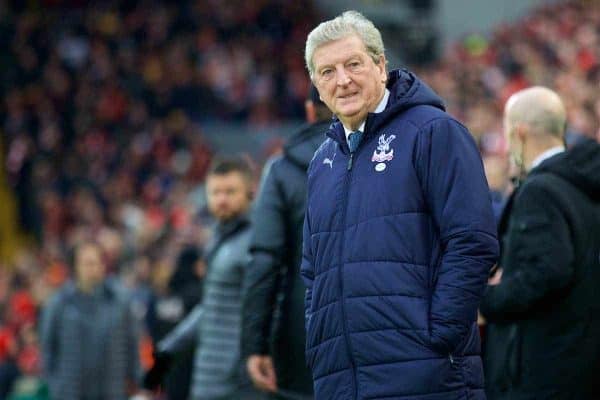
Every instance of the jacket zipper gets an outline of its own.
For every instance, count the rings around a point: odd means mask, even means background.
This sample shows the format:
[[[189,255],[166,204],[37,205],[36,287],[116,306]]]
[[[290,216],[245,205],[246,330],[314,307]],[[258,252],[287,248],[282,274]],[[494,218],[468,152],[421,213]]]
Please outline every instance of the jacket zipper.
[[[338,273],[341,291],[341,301],[340,301],[342,312],[344,335],[346,344],[346,348],[348,355],[353,375],[353,399],[357,400],[358,390],[358,382],[357,369],[356,367],[349,335],[348,331],[346,311],[345,308],[344,284],[343,279],[343,262],[341,262]],[[344,187],[345,192],[344,199],[343,215],[341,219],[343,225],[342,228],[342,234],[340,242],[340,257],[343,257],[344,242],[345,236],[345,229],[348,201],[348,197],[351,179],[354,153],[350,153],[350,157],[348,162],[346,175],[345,177],[346,183]]]

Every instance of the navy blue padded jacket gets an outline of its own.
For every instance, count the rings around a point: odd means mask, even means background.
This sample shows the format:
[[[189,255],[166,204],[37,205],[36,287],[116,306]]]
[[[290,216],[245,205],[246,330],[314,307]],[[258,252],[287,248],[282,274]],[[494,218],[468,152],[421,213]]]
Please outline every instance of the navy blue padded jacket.
[[[327,133],[328,138],[316,152],[309,168],[307,212],[304,227],[303,258],[301,272],[307,288],[306,296],[307,362],[312,370],[316,400],[426,400],[484,399],[480,340],[475,318],[491,266],[497,261],[498,245],[489,192],[478,149],[466,128],[446,113],[439,97],[413,74],[404,69],[389,73],[390,98],[384,112],[367,116],[363,140],[354,155],[350,155],[343,128],[339,121],[334,122]]]

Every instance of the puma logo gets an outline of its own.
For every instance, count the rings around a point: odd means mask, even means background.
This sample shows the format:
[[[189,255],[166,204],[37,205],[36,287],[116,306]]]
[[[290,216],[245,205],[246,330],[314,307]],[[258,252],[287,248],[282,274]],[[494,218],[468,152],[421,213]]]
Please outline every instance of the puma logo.
[[[329,165],[332,170],[333,166],[333,162],[335,158],[336,154],[335,152],[333,156],[331,159],[329,158],[328,157],[323,160],[323,164],[325,164]]]

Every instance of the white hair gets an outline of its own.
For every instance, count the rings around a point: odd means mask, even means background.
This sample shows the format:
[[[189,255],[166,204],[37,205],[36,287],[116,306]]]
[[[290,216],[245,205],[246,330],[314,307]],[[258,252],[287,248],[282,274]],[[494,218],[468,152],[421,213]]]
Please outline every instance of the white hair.
[[[562,138],[565,133],[567,120],[565,107],[559,95],[550,89],[540,86],[536,86],[524,89],[512,95],[506,103],[505,111],[507,120],[510,124],[523,123],[527,124],[530,128],[533,134],[544,134]]]
[[[347,11],[333,19],[323,22],[310,32],[307,38],[305,50],[305,61],[311,80],[314,75],[314,70],[313,55],[317,48],[329,42],[341,39],[352,35],[356,35],[361,39],[365,46],[368,53],[377,65],[385,50],[380,31],[376,28],[372,22],[357,11]]]

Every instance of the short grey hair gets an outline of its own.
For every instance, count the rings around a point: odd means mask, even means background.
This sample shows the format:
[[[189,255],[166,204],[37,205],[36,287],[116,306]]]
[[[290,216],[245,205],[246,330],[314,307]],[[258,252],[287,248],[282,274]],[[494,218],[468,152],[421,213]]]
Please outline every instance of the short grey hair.
[[[313,57],[315,51],[321,46],[329,42],[341,39],[352,35],[356,35],[361,39],[365,46],[368,53],[377,65],[385,50],[383,42],[380,32],[370,20],[365,17],[359,12],[351,10],[345,12],[333,19],[323,22],[310,32],[307,38],[305,50],[305,62],[312,81],[315,72],[314,68]]]

